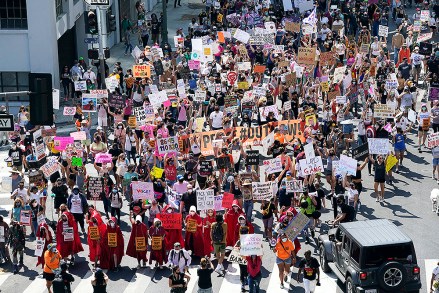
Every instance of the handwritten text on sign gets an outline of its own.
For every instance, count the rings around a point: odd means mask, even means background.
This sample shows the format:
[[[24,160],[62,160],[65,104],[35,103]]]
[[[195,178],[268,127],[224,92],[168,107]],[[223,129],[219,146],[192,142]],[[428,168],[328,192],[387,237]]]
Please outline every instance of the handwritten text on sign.
[[[348,174],[353,175],[357,174],[356,173],[357,167],[357,160],[351,158],[345,155],[341,155],[340,158],[340,166],[339,164],[340,171],[345,172]]]
[[[156,217],[161,221],[164,228],[165,229],[182,229],[182,218],[180,213],[172,213],[170,214],[166,213],[168,214],[157,214]]]
[[[151,77],[150,68],[150,66],[148,65],[134,65],[133,68],[133,77]]]
[[[253,199],[256,200],[269,200],[273,195],[272,182],[252,182]]]
[[[132,182],[132,190],[133,200],[143,199],[153,200],[154,196],[153,183],[149,182],[145,182],[135,181],[137,182]]]
[[[388,139],[384,138],[368,138],[369,154],[380,154],[387,155],[389,151],[389,143]]]
[[[314,48],[299,47],[298,52],[298,63],[301,64],[305,64],[312,65],[315,63],[315,59],[316,49]]]
[[[233,249],[230,254],[228,258],[228,261],[232,263],[237,263],[243,265],[247,265],[247,261],[244,257],[240,255],[239,251],[235,249]]]
[[[321,156],[316,156],[316,157],[303,160],[300,161],[300,169],[303,175],[309,175],[317,173],[322,172],[324,171]]]
[[[174,137],[170,137],[157,139],[158,147],[159,154],[164,154],[172,152],[178,152],[179,148],[178,139],[175,135]]]
[[[296,192],[303,192],[303,181],[301,180],[291,179],[293,180],[286,180],[286,191],[287,193]]]
[[[197,201],[197,210],[201,210],[214,209],[214,190],[198,190],[196,191]]]
[[[432,133],[427,136],[427,147],[429,148],[433,148],[439,145],[439,133]]]
[[[242,256],[261,255],[263,254],[262,245],[262,241],[263,235],[259,234],[246,234],[240,236],[240,240],[241,246],[240,253]]]

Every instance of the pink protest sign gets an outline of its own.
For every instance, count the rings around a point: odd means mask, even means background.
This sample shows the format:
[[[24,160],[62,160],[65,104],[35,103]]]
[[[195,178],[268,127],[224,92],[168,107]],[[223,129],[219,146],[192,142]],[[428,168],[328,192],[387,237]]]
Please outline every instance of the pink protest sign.
[[[196,60],[189,60],[188,63],[189,69],[192,70],[198,70],[200,66],[200,61]]]
[[[111,154],[105,153],[100,153],[96,155],[95,160],[96,163],[110,163],[112,162],[112,158]]]
[[[54,148],[57,150],[61,151],[65,150],[66,146],[69,144],[75,143],[74,142],[74,138],[72,137],[55,137],[54,140]]]

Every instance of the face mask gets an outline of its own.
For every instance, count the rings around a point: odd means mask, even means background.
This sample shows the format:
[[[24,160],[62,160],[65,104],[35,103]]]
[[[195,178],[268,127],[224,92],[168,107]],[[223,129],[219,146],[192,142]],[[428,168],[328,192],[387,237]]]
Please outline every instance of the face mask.
[[[238,211],[238,207],[234,206],[233,209],[236,211]]]
[[[97,220],[95,219],[93,219],[93,223],[96,224],[97,224]]]
[[[110,227],[113,228],[115,227],[115,223],[110,223]]]
[[[37,203],[33,203],[32,206],[35,207],[37,206]]]
[[[113,193],[117,193],[119,191],[117,189],[113,189]]]
[[[287,240],[287,238],[282,238],[282,242],[286,242]]]
[[[246,221],[245,220],[241,220],[239,221],[241,225],[245,225]]]
[[[169,213],[172,213],[172,210],[170,209],[166,211]]]
[[[188,189],[188,193],[191,193],[193,190],[194,189]]]
[[[79,193],[79,191],[77,190],[75,190],[74,189],[73,194],[78,195]]]

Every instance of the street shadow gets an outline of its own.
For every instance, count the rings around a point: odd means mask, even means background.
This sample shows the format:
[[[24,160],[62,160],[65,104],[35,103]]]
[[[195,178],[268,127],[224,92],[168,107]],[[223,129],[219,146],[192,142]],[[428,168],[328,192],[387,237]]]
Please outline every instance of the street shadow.
[[[401,206],[402,205],[398,205],[392,204],[390,203],[385,200],[382,204],[381,202],[380,205],[392,211],[392,213],[395,217],[402,218],[409,218],[417,219],[421,218],[417,216]]]
[[[377,217],[373,214],[375,210],[376,209],[363,205],[362,204],[360,210],[357,214],[357,216],[360,215],[369,220],[377,219]]]

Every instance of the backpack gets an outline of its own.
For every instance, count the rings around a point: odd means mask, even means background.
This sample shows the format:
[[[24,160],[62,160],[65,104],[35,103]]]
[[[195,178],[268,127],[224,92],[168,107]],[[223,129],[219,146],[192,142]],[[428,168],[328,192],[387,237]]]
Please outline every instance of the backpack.
[[[188,260],[185,256],[182,250],[180,250],[179,253],[179,257],[178,262],[179,262],[181,257],[183,257],[185,260],[185,264],[187,264],[187,260]],[[171,252],[171,259],[173,259],[175,254],[175,250],[173,249]]]
[[[224,237],[224,233],[222,223],[216,223],[216,224],[212,232],[212,241],[215,243],[220,243],[222,242]]]

